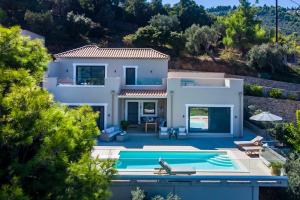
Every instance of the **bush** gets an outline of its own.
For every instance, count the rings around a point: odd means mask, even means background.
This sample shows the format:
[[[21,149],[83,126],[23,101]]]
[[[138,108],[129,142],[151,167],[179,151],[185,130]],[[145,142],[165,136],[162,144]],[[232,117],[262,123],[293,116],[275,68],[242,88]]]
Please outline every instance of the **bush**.
[[[149,196],[146,196],[144,190],[143,190],[138,187],[135,190],[131,191],[132,200],[142,200],[146,199],[157,200],[180,200],[182,199],[178,196],[174,194],[170,193],[168,194],[166,198],[164,198],[164,197],[160,195],[156,195],[150,198]]]
[[[136,190],[131,191],[132,199],[133,200],[141,200],[145,199],[145,195],[143,190],[138,187],[137,186]]]
[[[297,96],[293,94],[289,93],[287,97],[288,99],[293,100],[297,100]]]
[[[262,97],[263,95],[263,87],[255,84],[253,85],[245,84],[244,87],[244,93],[245,95],[254,96]]]
[[[227,49],[222,50],[220,56],[220,58],[228,62],[233,63],[237,63],[235,62],[241,59],[241,54],[235,50],[230,48],[225,48]]]
[[[286,136],[284,136],[288,144],[296,151],[300,152],[300,123],[298,119],[296,124],[292,123],[286,124],[285,135]]]
[[[288,124],[284,123],[275,123],[273,128],[271,128],[269,132],[273,137],[281,142],[287,143],[286,139],[286,135],[288,135]]]
[[[297,200],[295,199],[300,199],[300,154],[298,153],[292,153],[289,157],[285,165],[285,170],[287,174],[289,181],[288,187],[289,197],[288,199],[292,199]]]
[[[263,44],[261,45],[257,45],[251,48],[247,55],[247,64],[251,67],[255,68],[257,71],[262,72],[269,72],[273,73],[278,72],[286,72],[287,70],[287,66],[284,61],[285,56],[287,55],[286,51],[283,47],[279,46],[276,49],[274,46],[267,44]]]
[[[192,55],[196,56],[205,54],[206,53],[210,54],[211,52],[217,45],[219,37],[220,37],[218,33],[215,29],[208,26],[204,26],[200,27],[199,25],[192,25],[192,26],[187,29],[186,28],[185,34],[186,42],[185,46],[187,51]]]
[[[277,88],[272,88],[268,93],[269,97],[274,98],[282,98],[283,97],[283,93],[282,90],[281,90]]]

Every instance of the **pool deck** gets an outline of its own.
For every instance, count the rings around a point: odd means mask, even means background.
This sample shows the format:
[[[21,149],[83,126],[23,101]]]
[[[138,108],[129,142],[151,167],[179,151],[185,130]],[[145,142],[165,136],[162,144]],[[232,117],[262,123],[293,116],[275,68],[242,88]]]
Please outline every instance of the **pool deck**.
[[[224,171],[197,171],[196,175],[229,176],[271,176],[269,168],[258,158],[252,158],[248,156],[243,152],[236,148],[236,144],[232,143],[236,140],[250,140],[257,136],[246,129],[244,132],[244,137],[240,138],[222,137],[204,137],[190,138],[183,140],[178,140],[174,139],[168,140],[160,140],[154,135],[150,135],[148,136],[135,134],[133,135],[129,135],[129,140],[122,142],[112,141],[114,142],[99,142],[94,148],[92,152],[92,156],[102,158],[118,158],[119,150],[134,150],[169,151],[207,151],[212,150],[227,151],[228,153],[235,162],[239,164],[241,170],[228,172]],[[130,171],[125,170],[123,171],[119,171],[119,175],[154,175],[154,171],[146,171],[142,170]]]

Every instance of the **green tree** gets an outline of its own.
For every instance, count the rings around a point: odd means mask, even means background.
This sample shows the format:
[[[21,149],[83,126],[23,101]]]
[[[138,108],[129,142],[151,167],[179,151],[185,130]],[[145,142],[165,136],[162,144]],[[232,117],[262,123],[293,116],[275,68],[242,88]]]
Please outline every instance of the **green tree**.
[[[285,128],[286,129],[285,134],[286,132],[285,138],[286,140],[293,148],[295,150],[298,152],[300,152],[300,122],[297,118],[297,120],[296,124],[292,123],[287,124]]]
[[[287,53],[286,49],[281,46],[279,46],[276,48],[273,46],[269,44],[263,44],[261,45],[257,45],[251,48],[247,55],[247,64],[251,67],[252,67],[261,72],[269,72],[273,73],[278,72],[286,72],[287,70],[287,66],[284,61],[287,54]]]
[[[184,33],[175,32],[171,32],[167,42],[172,48],[175,55],[175,56],[179,56],[181,51],[184,49],[185,45],[185,38],[183,34]]]
[[[198,25],[192,25],[190,28],[186,29],[185,34],[186,42],[185,46],[188,52],[192,55],[199,55],[205,53],[211,54],[212,49],[217,46],[218,38],[219,40],[219,35],[215,29],[207,26],[203,26],[201,27]]]
[[[27,26],[29,26],[31,30],[37,33],[44,35],[48,35],[54,28],[54,20],[52,15],[50,11],[48,11],[44,13],[30,12],[32,11],[27,10],[25,14],[24,18],[26,22]]]
[[[127,17],[128,21],[135,23],[139,25],[144,25],[149,19],[150,18],[149,13],[149,6],[146,0],[126,0],[124,6],[125,12],[127,13]]]
[[[184,30],[189,27],[193,24],[197,24],[201,26],[206,25],[210,25],[212,22],[211,18],[208,16],[203,6],[198,6],[194,0],[180,0],[179,3],[175,4],[170,14],[174,14],[178,16],[182,29],[183,30]]]
[[[138,46],[144,47],[147,46],[152,47],[159,46],[160,44],[160,40],[162,33],[156,28],[150,25],[147,26],[139,28],[133,36],[132,39],[132,44]]]
[[[28,70],[30,74],[37,78],[41,80],[43,73],[46,68],[48,63],[50,60],[50,56],[40,40],[30,40],[29,38],[21,36],[19,27],[13,27],[9,29],[0,26],[0,68],[6,67],[7,68],[12,68],[17,69],[22,68]]]
[[[170,36],[170,33],[173,32],[178,31],[180,27],[179,26],[180,24],[178,19],[177,16],[171,16],[161,15],[159,14],[152,17],[149,22],[150,26],[154,27],[155,28],[161,33],[159,39],[159,43],[162,44],[166,44]]]
[[[69,200],[78,199],[101,200],[105,200],[109,198],[110,194],[109,190],[109,186],[110,180],[115,172],[111,166],[115,163],[111,160],[104,162],[97,158],[92,160],[89,155],[85,155],[76,163],[72,163],[68,169],[68,176],[66,180],[67,190],[66,195],[63,199],[71,199]]]
[[[90,199],[100,194],[106,197],[110,177],[115,172],[112,168],[113,162],[109,161],[92,160],[89,156],[95,142],[94,138],[100,133],[96,123],[97,113],[93,112],[91,107],[87,106],[71,109],[54,102],[51,95],[45,90],[38,86],[50,57],[41,43],[36,41],[32,41],[20,35],[19,29],[15,27],[8,29],[1,27],[0,31],[1,41],[6,37],[10,44],[2,43],[0,48],[6,48],[5,54],[10,60],[1,59],[5,55],[1,50],[0,77],[0,197],[15,199],[63,199],[67,196],[74,197],[73,191],[78,188],[82,192],[81,196]]]
[[[150,25],[156,28],[160,31],[164,33],[168,33],[172,31],[178,31],[180,27],[180,23],[177,17],[178,16],[170,16],[158,14],[154,16],[150,19],[149,24]]]
[[[99,23],[103,26],[104,25],[109,25],[112,20],[114,19],[115,13],[113,7],[113,1],[111,0],[79,0],[79,4],[82,10],[84,15],[94,21]]]
[[[289,182],[288,189],[289,194],[289,198],[287,199],[295,200],[300,199],[300,158],[299,151],[298,149],[298,153],[292,153],[287,160],[286,164],[285,165],[285,170],[287,174]]]
[[[226,29],[226,34],[224,38],[223,37],[223,42],[226,46],[235,48],[239,49],[245,56],[246,51],[251,48],[254,44],[258,44],[265,40],[265,36],[266,34],[265,30],[261,26],[261,22],[254,17],[256,13],[255,8],[251,6],[247,0],[240,0],[240,6],[234,11],[227,16],[223,18]]]
[[[89,18],[84,15],[74,14],[72,11],[67,14],[67,24],[66,22],[68,32],[70,36],[77,37],[84,37],[88,36],[89,32],[94,28],[98,26],[98,25]]]
[[[162,3],[162,0],[151,0],[151,1],[149,5],[151,11],[151,15],[153,16],[159,14],[166,14],[166,12]]]

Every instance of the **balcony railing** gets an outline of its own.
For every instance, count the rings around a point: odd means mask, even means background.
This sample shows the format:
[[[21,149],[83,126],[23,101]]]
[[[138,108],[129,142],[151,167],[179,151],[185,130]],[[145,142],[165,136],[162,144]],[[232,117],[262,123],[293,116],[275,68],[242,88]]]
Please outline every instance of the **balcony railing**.
[[[137,85],[162,85],[163,83],[162,84],[162,79],[160,78],[141,78],[137,80]]]
[[[182,78],[180,81],[181,86],[189,86],[194,87],[192,86],[201,87],[224,87],[228,86],[226,82],[226,79],[218,78],[209,78],[207,79],[203,78],[199,79],[193,78]]]

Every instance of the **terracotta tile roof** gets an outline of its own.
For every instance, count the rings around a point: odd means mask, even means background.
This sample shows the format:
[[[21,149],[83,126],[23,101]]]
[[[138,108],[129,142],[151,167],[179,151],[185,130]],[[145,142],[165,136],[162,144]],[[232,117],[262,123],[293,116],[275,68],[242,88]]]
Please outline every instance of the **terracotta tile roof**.
[[[60,53],[54,55],[55,58],[122,58],[127,59],[131,58],[152,59],[169,59],[169,56],[153,49],[149,48],[101,48],[95,45],[87,45],[82,47],[74,49]]]
[[[135,89],[124,89],[120,91],[119,97],[166,97],[167,93],[166,90],[151,90]]]

